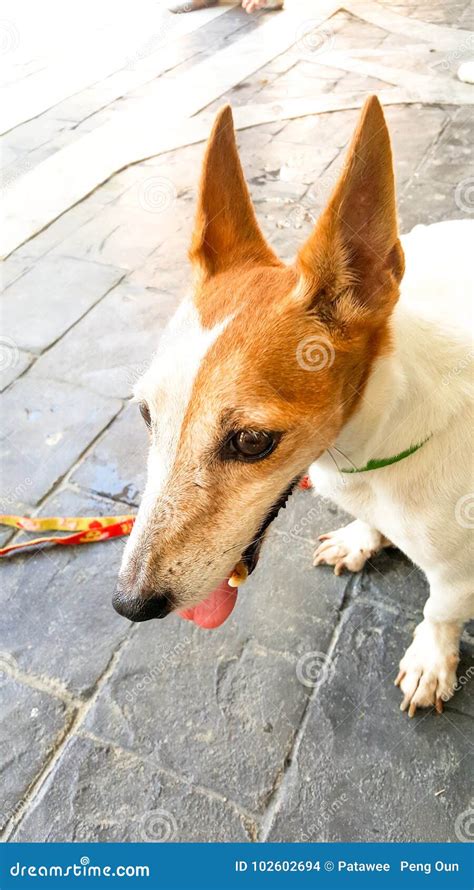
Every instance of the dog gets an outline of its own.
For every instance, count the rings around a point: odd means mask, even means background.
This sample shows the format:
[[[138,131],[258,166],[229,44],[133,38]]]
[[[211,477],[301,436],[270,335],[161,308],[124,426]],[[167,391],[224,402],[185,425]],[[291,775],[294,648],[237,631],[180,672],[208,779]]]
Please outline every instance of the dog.
[[[454,692],[462,625],[473,613],[469,528],[472,524],[472,483],[469,472],[472,419],[470,316],[465,304],[470,280],[471,223],[460,220],[419,227],[399,240],[390,138],[379,99],[371,96],[364,105],[342,172],[328,204],[292,266],[281,262],[267,243],[257,222],[238,156],[231,110],[228,106],[219,111],[205,153],[190,258],[195,274],[193,294],[180,305],[134,394],[150,434],[147,483],[132,533],[126,545],[113,604],[119,613],[137,622],[175,612],[205,628],[217,627],[229,616],[236,602],[238,585],[255,567],[266,530],[308,466],[314,488],[357,518],[350,524],[320,537],[313,563],[356,572],[382,548],[395,545],[423,570],[431,588],[422,620],[401,663],[397,681],[403,694],[402,708],[412,716],[419,707],[435,706],[438,712]]]

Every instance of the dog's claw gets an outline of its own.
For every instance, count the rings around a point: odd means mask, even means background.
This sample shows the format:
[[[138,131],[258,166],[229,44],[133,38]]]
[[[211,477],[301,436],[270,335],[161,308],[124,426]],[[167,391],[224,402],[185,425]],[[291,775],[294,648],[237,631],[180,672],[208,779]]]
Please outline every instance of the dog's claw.
[[[451,628],[441,627],[426,619],[416,629],[413,642],[408,649],[400,664],[400,669],[394,684],[400,687],[403,697],[401,708],[402,712],[408,709],[408,716],[413,717],[419,708],[432,708],[440,715],[443,711],[443,704],[453,696],[456,685],[456,671],[458,656],[454,648],[457,643],[457,629],[452,629],[452,641],[446,638]]]
[[[371,528],[364,523],[355,520],[353,523],[332,532],[324,533],[318,536],[318,544],[313,555],[313,566],[324,564],[334,566],[334,573],[337,577],[345,570],[353,572],[357,572],[361,570],[369,558],[379,551],[385,544],[386,539],[376,530]]]

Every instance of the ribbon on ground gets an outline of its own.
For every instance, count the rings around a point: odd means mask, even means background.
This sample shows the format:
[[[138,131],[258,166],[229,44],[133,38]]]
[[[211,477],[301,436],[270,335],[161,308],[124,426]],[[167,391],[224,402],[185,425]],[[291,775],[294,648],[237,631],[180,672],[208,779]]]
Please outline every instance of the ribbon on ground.
[[[47,535],[35,538],[0,548],[0,556],[6,556],[24,549],[41,546],[46,544],[68,546],[88,543],[92,543],[130,534],[135,518],[132,514],[114,516],[96,517],[28,517],[13,515],[0,515],[0,525],[10,526],[27,532],[44,531],[70,531],[74,533],[66,535]]]

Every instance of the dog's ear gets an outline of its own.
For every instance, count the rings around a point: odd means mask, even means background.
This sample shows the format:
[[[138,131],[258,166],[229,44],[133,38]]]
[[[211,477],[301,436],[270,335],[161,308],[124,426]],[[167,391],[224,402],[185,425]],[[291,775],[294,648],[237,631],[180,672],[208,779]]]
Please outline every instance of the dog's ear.
[[[225,105],[218,113],[208,142],[203,164],[194,230],[189,256],[191,261],[198,266],[205,278],[246,263],[253,263],[269,265],[280,265],[279,261],[267,243],[258,225],[238,155],[231,108]]]
[[[344,291],[351,294],[350,300],[346,300],[346,309],[358,309],[363,316],[386,314],[398,297],[398,284],[404,273],[404,256],[398,237],[395,190],[390,139],[382,108],[377,98],[373,96],[366,101],[348,152],[344,168],[327,206],[310,237],[299,253],[297,264],[300,272],[299,293],[311,303],[311,308],[315,310],[325,302],[337,299]]]

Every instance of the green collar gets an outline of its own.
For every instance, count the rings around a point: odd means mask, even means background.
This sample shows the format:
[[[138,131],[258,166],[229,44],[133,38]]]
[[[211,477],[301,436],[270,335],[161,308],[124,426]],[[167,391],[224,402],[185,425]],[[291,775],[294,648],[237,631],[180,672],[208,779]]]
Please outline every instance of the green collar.
[[[422,447],[432,436],[428,436],[426,439],[395,455],[387,458],[369,460],[365,466],[358,468],[341,469],[341,473],[348,473],[352,474],[375,470],[391,465],[400,461],[414,453]]]

